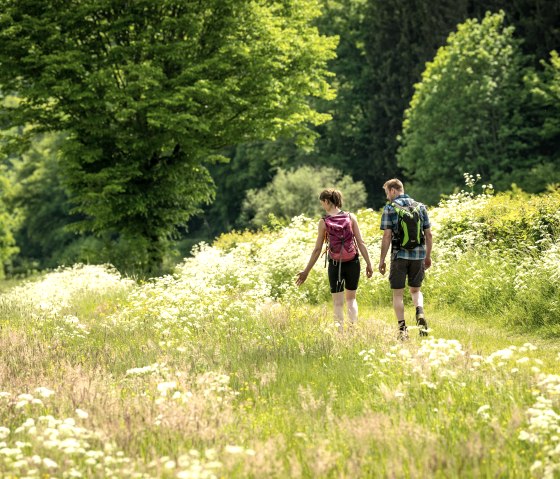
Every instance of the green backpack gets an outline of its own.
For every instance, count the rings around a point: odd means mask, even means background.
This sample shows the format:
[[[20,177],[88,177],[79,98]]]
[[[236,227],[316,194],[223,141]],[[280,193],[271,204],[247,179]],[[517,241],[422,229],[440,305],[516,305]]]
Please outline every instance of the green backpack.
[[[423,245],[425,240],[421,212],[421,203],[414,202],[408,206],[398,204],[394,202],[388,203],[394,208],[398,216],[398,230],[396,236],[393,237],[393,247],[396,249],[405,249],[410,250]]]

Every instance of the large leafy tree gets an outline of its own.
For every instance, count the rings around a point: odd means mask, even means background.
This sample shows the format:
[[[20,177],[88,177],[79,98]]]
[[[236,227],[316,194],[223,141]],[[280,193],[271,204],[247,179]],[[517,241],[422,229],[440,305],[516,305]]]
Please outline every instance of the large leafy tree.
[[[450,193],[456,185],[460,185],[464,172],[478,173],[486,180],[502,188],[508,187],[514,171],[530,169],[536,159],[530,154],[537,139],[535,129],[524,117],[524,108],[529,102],[528,90],[524,85],[523,78],[527,60],[520,50],[519,41],[513,37],[513,27],[504,27],[504,13],[496,14],[489,14],[480,22],[475,19],[468,20],[449,36],[447,44],[439,50],[433,61],[427,64],[420,83],[415,86],[415,92],[403,124],[403,140],[398,157],[399,165],[404,168],[425,201],[436,201],[441,193]]]
[[[205,203],[213,199],[214,189],[206,164],[225,146],[255,139],[300,134],[309,125],[327,121],[328,115],[318,113],[308,103],[311,96],[330,98],[333,93],[327,82],[326,61],[333,57],[336,39],[321,36],[311,22],[321,12],[316,0],[284,0],[280,2],[235,0],[182,1],[176,0],[122,2],[114,0],[0,0],[0,83],[4,92],[17,92],[23,101],[16,108],[2,110],[2,126],[33,124],[30,134],[47,131],[64,131],[68,140],[62,148],[62,169],[69,194],[76,211],[86,216],[81,226],[96,233],[134,239],[135,248],[141,252],[138,261],[148,270],[160,264],[167,240]]]

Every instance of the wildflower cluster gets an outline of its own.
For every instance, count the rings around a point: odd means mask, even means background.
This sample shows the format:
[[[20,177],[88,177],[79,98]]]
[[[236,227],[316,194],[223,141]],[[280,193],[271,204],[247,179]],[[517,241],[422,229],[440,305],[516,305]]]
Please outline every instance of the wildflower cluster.
[[[526,261],[517,265],[514,281],[515,289],[521,293],[528,293],[534,284],[534,280],[535,270],[548,279],[546,280],[557,284],[560,280],[560,242],[553,242],[546,249],[538,254],[527,255]]]
[[[53,272],[47,274],[35,281],[31,280],[6,292],[0,299],[0,304],[14,311],[25,312],[26,316],[25,322],[36,324],[41,330],[47,330],[57,338],[63,340],[84,340],[90,333],[90,327],[76,311],[76,306],[85,297],[89,301],[96,300],[101,304],[104,298],[113,297],[131,290],[135,284],[132,280],[123,278],[115,269],[107,265],[86,265],[78,264],[68,268],[60,268]]]
[[[460,343],[455,340],[447,340],[439,338],[430,338],[421,342],[420,346],[415,349],[411,347],[396,345],[392,346],[384,353],[376,354],[376,349],[364,350],[359,353],[363,360],[370,370],[368,377],[392,377],[397,370],[408,376],[411,376],[420,383],[432,388],[437,388],[437,383],[457,376],[458,364],[463,363],[465,354]]]
[[[423,340],[419,346],[392,346],[386,353],[378,352],[373,348],[359,353],[368,371],[367,377],[374,377],[378,388],[385,397],[404,397],[401,378],[405,377],[411,394],[414,383],[434,391],[455,385],[463,389],[476,388],[479,395],[494,394],[499,390],[510,391],[514,387],[531,391],[536,401],[526,409],[527,424],[519,434],[519,439],[538,445],[541,451],[533,465],[532,472],[536,477],[553,478],[560,468],[560,375],[541,373],[542,362],[536,355],[537,348],[528,342],[519,347],[513,345],[485,356],[466,352],[458,341],[438,338]],[[494,421],[492,404],[482,404],[476,411],[476,417],[486,424]],[[500,407],[504,407],[505,395],[500,395]]]
[[[2,300],[8,303],[15,302],[21,307],[30,307],[38,314],[57,316],[63,315],[66,308],[71,307],[77,296],[89,296],[104,295],[109,291],[120,291],[130,289],[135,283],[131,280],[122,278],[120,274],[112,267],[108,265],[89,265],[77,264],[72,267],[65,268],[61,267],[55,271],[45,275],[36,281],[28,281],[4,294]]]
[[[0,394],[0,405],[7,410],[19,410],[20,414],[12,417],[12,422],[18,417],[26,417],[14,427],[0,426],[0,472],[9,476],[33,478],[48,477],[74,478],[101,477],[145,477],[138,473],[132,460],[128,458],[110,441],[101,433],[89,429],[80,423],[88,419],[88,413],[80,408],[75,411],[75,417],[57,418],[52,415],[39,413],[46,410],[45,399],[53,400],[54,392],[47,388],[42,387],[35,390],[35,394],[42,398],[26,393],[15,395],[5,391]]]
[[[535,444],[540,447],[540,458],[534,462],[531,471],[534,476],[549,479],[555,478],[560,470],[560,375],[552,374],[539,374],[537,383],[534,392],[535,402],[526,412],[528,423],[528,427],[520,432],[519,439]]]
[[[139,286],[129,294],[126,301],[120,309],[103,320],[106,328],[126,328],[128,332],[136,330],[142,331],[148,326],[152,332],[152,336],[161,350],[184,352],[187,344],[201,334],[223,336],[234,333],[245,326],[257,314],[256,303],[257,294],[253,295],[241,296],[234,287],[227,285],[213,285],[211,277],[195,280],[188,274],[178,274],[173,277],[158,278],[152,282]]]

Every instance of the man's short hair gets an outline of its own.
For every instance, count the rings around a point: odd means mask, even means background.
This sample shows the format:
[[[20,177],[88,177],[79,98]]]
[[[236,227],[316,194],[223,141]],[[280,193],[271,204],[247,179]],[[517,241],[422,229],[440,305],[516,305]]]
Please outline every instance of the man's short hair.
[[[393,188],[399,191],[404,191],[404,187],[402,182],[398,179],[394,178],[394,179],[387,180],[383,186],[383,189],[388,190],[389,190]]]

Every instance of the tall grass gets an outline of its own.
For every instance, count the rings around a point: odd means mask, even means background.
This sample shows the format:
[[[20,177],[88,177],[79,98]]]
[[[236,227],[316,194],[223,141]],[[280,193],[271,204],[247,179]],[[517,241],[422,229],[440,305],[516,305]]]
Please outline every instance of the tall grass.
[[[0,300],[0,476],[5,477],[166,477],[313,478],[344,477],[555,477],[560,471],[560,404],[559,347],[546,336],[558,335],[558,281],[549,281],[558,274],[558,191],[544,197],[456,195],[431,212],[435,235],[434,264],[424,287],[432,335],[422,341],[416,334],[406,343],[397,342],[387,280],[379,275],[361,283],[359,291],[360,317],[359,326],[340,335],[334,326],[324,270],[319,263],[301,289],[294,285],[295,275],[306,262],[316,236],[316,220],[298,217],[284,230],[223,235],[213,246],[203,245],[171,275],[138,285],[105,266],[78,266],[57,271],[4,292]],[[379,213],[364,209],[358,217],[373,259],[379,255]]]

